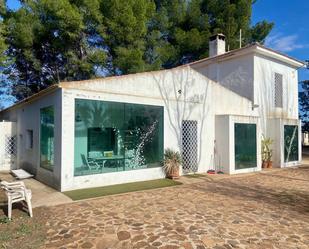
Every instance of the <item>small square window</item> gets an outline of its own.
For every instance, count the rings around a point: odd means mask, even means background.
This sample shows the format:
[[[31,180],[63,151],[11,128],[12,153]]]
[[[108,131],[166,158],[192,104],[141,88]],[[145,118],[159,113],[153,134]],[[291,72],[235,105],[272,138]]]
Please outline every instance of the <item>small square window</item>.
[[[33,149],[33,130],[27,130],[26,135],[26,148],[29,149]]]

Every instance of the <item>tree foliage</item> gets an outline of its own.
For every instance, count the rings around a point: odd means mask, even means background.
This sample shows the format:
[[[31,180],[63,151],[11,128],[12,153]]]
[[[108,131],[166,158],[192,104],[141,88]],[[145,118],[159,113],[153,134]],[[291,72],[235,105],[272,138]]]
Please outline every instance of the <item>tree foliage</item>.
[[[94,0],[90,1],[84,0],[69,1],[67,0],[53,1],[49,0],[33,1],[23,1],[22,7],[16,11],[9,11],[4,15],[4,19],[7,29],[7,37],[8,48],[7,53],[14,61],[5,71],[9,79],[13,84],[13,94],[17,99],[21,99],[54,83],[63,80],[79,80],[91,78],[95,75],[96,68],[101,66],[105,61],[105,52],[96,37],[100,37],[101,15],[98,10],[99,2]]]
[[[301,82],[301,89],[299,93],[300,114],[300,117],[302,121],[302,125],[303,131],[308,131],[309,133],[309,80],[306,80]]]
[[[19,100],[24,98],[59,81],[88,79],[100,75],[110,75],[131,73],[172,67],[199,59],[208,56],[208,40],[210,35],[220,32],[225,34],[230,49],[237,48],[239,43],[239,30],[242,29],[244,45],[256,41],[263,42],[274,24],[262,21],[251,27],[251,20],[252,0],[112,0],[39,0],[22,0],[19,10],[10,10],[6,8],[4,3],[1,7],[0,39],[1,63],[10,62],[3,67],[3,73],[11,84],[11,94]]]

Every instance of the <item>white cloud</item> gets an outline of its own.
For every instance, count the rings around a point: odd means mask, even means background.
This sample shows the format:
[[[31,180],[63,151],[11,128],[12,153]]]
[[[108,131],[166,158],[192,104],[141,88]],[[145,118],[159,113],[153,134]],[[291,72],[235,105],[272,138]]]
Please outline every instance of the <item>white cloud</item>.
[[[298,35],[291,35],[285,36],[279,33],[278,34],[270,35],[267,39],[266,37],[265,45],[276,50],[284,52],[289,52],[298,49],[300,49],[308,47],[309,44],[303,44],[301,43]]]

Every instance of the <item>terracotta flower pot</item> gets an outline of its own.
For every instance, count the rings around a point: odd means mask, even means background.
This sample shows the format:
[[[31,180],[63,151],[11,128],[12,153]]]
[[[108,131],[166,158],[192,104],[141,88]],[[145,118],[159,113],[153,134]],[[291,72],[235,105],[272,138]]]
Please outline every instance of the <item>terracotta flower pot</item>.
[[[267,168],[268,167],[268,163],[265,161],[263,161],[262,164],[262,168]]]
[[[272,161],[268,161],[267,164],[267,168],[272,168]]]
[[[179,167],[178,167],[174,169],[167,175],[168,178],[173,179],[178,179],[179,177]]]

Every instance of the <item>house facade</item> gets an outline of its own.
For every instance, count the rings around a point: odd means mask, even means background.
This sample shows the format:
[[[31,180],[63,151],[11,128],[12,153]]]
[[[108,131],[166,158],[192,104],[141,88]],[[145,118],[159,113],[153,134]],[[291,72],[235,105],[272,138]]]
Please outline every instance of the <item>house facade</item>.
[[[197,172],[204,173],[211,168],[229,174],[252,172],[261,170],[261,141],[262,137],[273,139],[272,158],[274,167],[286,167],[301,164],[301,128],[298,116],[298,68],[305,66],[302,62],[257,44],[253,44],[236,50],[226,52],[224,36],[216,35],[210,41],[210,53],[211,57],[172,69],[81,81],[59,83],[11,107],[0,112],[1,127],[11,127],[6,135],[3,144],[9,140],[15,142],[15,147],[11,145],[10,150],[15,150],[11,155],[11,164],[0,163],[0,171],[14,167],[22,168],[34,174],[37,179],[61,191],[155,179],[165,177],[161,164],[165,148],[171,148],[181,152],[183,157],[182,174]],[[3,147],[3,154],[8,150]]]

